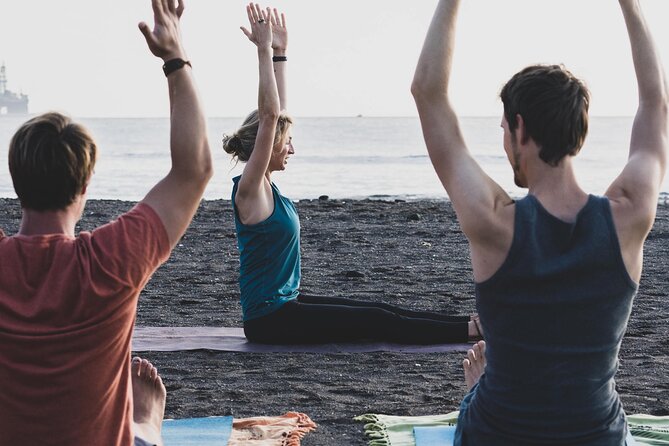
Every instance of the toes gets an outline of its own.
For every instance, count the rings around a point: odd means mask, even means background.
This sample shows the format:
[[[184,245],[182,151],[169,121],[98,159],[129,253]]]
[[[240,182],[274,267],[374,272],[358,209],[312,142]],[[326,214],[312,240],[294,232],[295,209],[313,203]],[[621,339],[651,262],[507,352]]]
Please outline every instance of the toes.
[[[477,341],[477,343],[473,345],[472,350],[473,350],[477,361],[478,361],[481,359],[482,355],[481,347],[479,343]]]
[[[132,372],[134,375],[138,375],[139,373],[141,362],[142,361],[140,357],[133,357],[131,363],[131,368]]]
[[[471,364],[475,364],[477,360],[477,354],[475,350],[476,346],[475,344],[473,348],[468,350],[467,355],[467,357]]]
[[[157,387],[155,388],[161,388],[163,385],[162,380],[160,376],[156,367],[152,363],[145,359],[138,357],[134,357],[131,362],[132,372],[133,374],[141,379],[151,383]]]
[[[160,375],[157,375],[157,379],[156,379],[154,384],[157,389],[161,389],[165,387],[164,386],[162,379]]]
[[[140,368],[140,376],[145,379],[150,376],[150,371],[151,363],[147,360],[142,358],[142,362]]]

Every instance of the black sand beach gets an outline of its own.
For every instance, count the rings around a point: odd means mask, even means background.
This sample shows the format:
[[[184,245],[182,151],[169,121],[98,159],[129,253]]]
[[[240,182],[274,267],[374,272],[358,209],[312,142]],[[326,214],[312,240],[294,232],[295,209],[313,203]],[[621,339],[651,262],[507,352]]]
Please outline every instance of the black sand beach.
[[[437,414],[456,410],[465,392],[461,369],[462,354],[247,354],[204,351],[142,354],[158,366],[168,389],[167,416],[175,418],[220,415],[247,416],[276,415],[293,410],[307,413],[320,426],[303,441],[304,446],[365,445],[361,424],[353,422],[353,416],[369,412],[403,415]],[[383,301],[412,308],[467,314],[474,312],[473,284],[466,241],[447,201],[408,202],[311,200],[298,202],[302,226],[303,279],[302,288],[305,292]],[[169,261],[157,271],[140,298],[137,326],[241,326],[237,281],[238,257],[230,201],[204,201],[193,223]],[[626,412],[669,416],[669,289],[667,269],[669,261],[669,207],[662,205],[658,210],[655,226],[646,244],[643,276],[622,348],[617,384]],[[131,208],[132,202],[98,200],[89,202],[79,230],[88,230]],[[21,214],[17,201],[4,198],[0,226],[10,235],[16,231]]]

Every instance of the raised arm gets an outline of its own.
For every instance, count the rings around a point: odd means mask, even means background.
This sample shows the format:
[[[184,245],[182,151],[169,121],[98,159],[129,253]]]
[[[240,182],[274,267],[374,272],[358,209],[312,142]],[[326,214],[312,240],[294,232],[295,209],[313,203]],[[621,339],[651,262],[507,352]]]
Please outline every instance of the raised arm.
[[[271,17],[273,36],[272,44],[273,54],[273,63],[280,103],[280,110],[283,111],[287,110],[287,85],[286,74],[287,56],[288,36],[285,16],[282,12],[281,15],[275,7]]]
[[[621,208],[625,209],[623,213],[631,217],[628,222],[644,239],[653,223],[659,190],[665,173],[669,148],[668,129],[668,111],[669,93],[664,71],[654,45],[650,31],[644,19],[638,0],[619,0],[625,21],[631,45],[633,61],[638,84],[639,104],[632,130],[628,162],[620,175],[609,188],[606,195]]]
[[[205,117],[196,90],[189,64],[167,75],[170,103],[170,146],[172,166],[169,172],[146,196],[143,201],[154,209],[160,217],[167,231],[171,246],[174,247],[187,228],[198,206],[206,186],[213,173],[211,155],[207,138]],[[178,0],[178,7],[173,0],[152,0],[155,22],[153,30],[144,22],[140,23],[139,27],[152,53],[166,62],[177,59],[188,60],[181,42],[180,27],[180,20],[184,7],[183,0]]]
[[[236,199],[243,220],[253,220],[256,213],[264,215],[268,207],[273,207],[271,191],[266,176],[272,152],[277,122],[280,111],[279,99],[272,61],[272,27],[270,18],[271,14],[269,8],[263,10],[256,4],[249,4],[246,9],[251,29],[241,28],[244,33],[257,48],[259,68],[258,114],[259,118],[259,125],[254,148],[243,172],[238,188]]]
[[[498,211],[513,202],[503,189],[485,174],[468,150],[461,132],[457,116],[450,103],[448,92],[453,56],[456,18],[460,0],[440,0],[429,28],[417,66],[411,90],[416,103],[420,118],[424,137],[430,158],[437,174],[448,194],[456,211],[462,229],[472,243],[486,245],[496,237],[495,229],[499,224]]]

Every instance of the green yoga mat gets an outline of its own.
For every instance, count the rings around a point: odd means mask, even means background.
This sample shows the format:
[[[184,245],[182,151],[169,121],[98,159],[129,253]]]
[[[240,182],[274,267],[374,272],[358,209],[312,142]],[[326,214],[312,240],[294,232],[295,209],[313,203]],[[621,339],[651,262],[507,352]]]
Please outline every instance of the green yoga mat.
[[[369,446],[416,446],[416,443],[413,431],[415,426],[452,426],[456,424],[459,412],[458,411],[443,415],[419,416],[396,416],[377,414],[366,414],[353,418],[357,421],[365,422],[364,430],[367,438]]]
[[[628,416],[627,419],[630,431],[638,446],[662,446],[669,445],[669,416],[664,416],[660,417],[640,414]]]
[[[396,416],[377,414],[366,414],[353,418],[357,421],[365,422],[364,430],[370,446],[422,446],[417,443],[414,433],[414,427],[441,426],[452,426],[456,424],[459,412],[455,411],[444,415],[416,416]],[[637,446],[669,446],[669,416],[660,417],[640,414],[627,417],[630,432]],[[428,446],[432,443],[424,443]]]

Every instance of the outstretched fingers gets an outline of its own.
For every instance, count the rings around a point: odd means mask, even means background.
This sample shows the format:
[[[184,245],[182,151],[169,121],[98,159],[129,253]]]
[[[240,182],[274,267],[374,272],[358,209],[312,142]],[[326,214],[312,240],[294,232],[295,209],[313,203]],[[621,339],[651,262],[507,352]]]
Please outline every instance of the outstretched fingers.
[[[273,26],[280,26],[281,24],[279,14],[277,9],[275,8],[274,8],[270,17],[271,17],[271,21]]]
[[[181,42],[179,18],[184,8],[184,0],[151,0],[152,7],[154,14],[154,23],[152,28],[145,22],[139,22],[139,28],[145,39],[151,52],[156,56],[162,58],[185,58],[185,53],[182,47]]]
[[[164,11],[168,11],[173,13],[177,13],[176,12],[175,0],[162,0],[163,2],[163,7]]]
[[[270,12],[269,8],[268,7],[269,18],[270,17],[272,25],[277,27],[281,27],[285,28],[286,26],[285,14],[283,13],[279,13],[276,7]]]
[[[165,13],[165,5],[162,0],[152,0],[152,7],[154,14],[154,25],[159,24],[164,22],[163,18]]]
[[[149,26],[146,22],[140,22],[138,26],[140,30],[140,31],[146,40],[148,45],[150,47],[155,44],[155,40]]]
[[[269,42],[271,45],[271,38],[272,24],[273,20],[270,8],[262,9],[258,4],[250,3],[246,7],[247,14],[250,26],[250,30],[242,26],[240,28],[249,40],[258,46],[264,45]]]
[[[255,12],[252,4],[250,4],[246,6],[247,15],[249,20],[250,25],[252,25],[256,23],[256,17],[254,16],[254,12]]]
[[[152,2],[152,8],[154,12],[154,15],[162,14],[166,5],[162,2],[165,0],[151,0]]]
[[[166,6],[165,0],[151,0],[152,8],[154,15],[154,29],[159,24],[164,23],[163,17]],[[156,40],[152,30],[150,26],[146,22],[142,21],[138,25],[141,32],[145,38],[149,47],[151,47],[156,44]]]
[[[261,18],[264,19],[263,12],[258,3],[254,4],[254,16],[257,22],[259,22]]]
[[[180,18],[185,8],[184,0],[160,0],[161,4],[161,9],[163,14],[168,14],[175,15]]]

